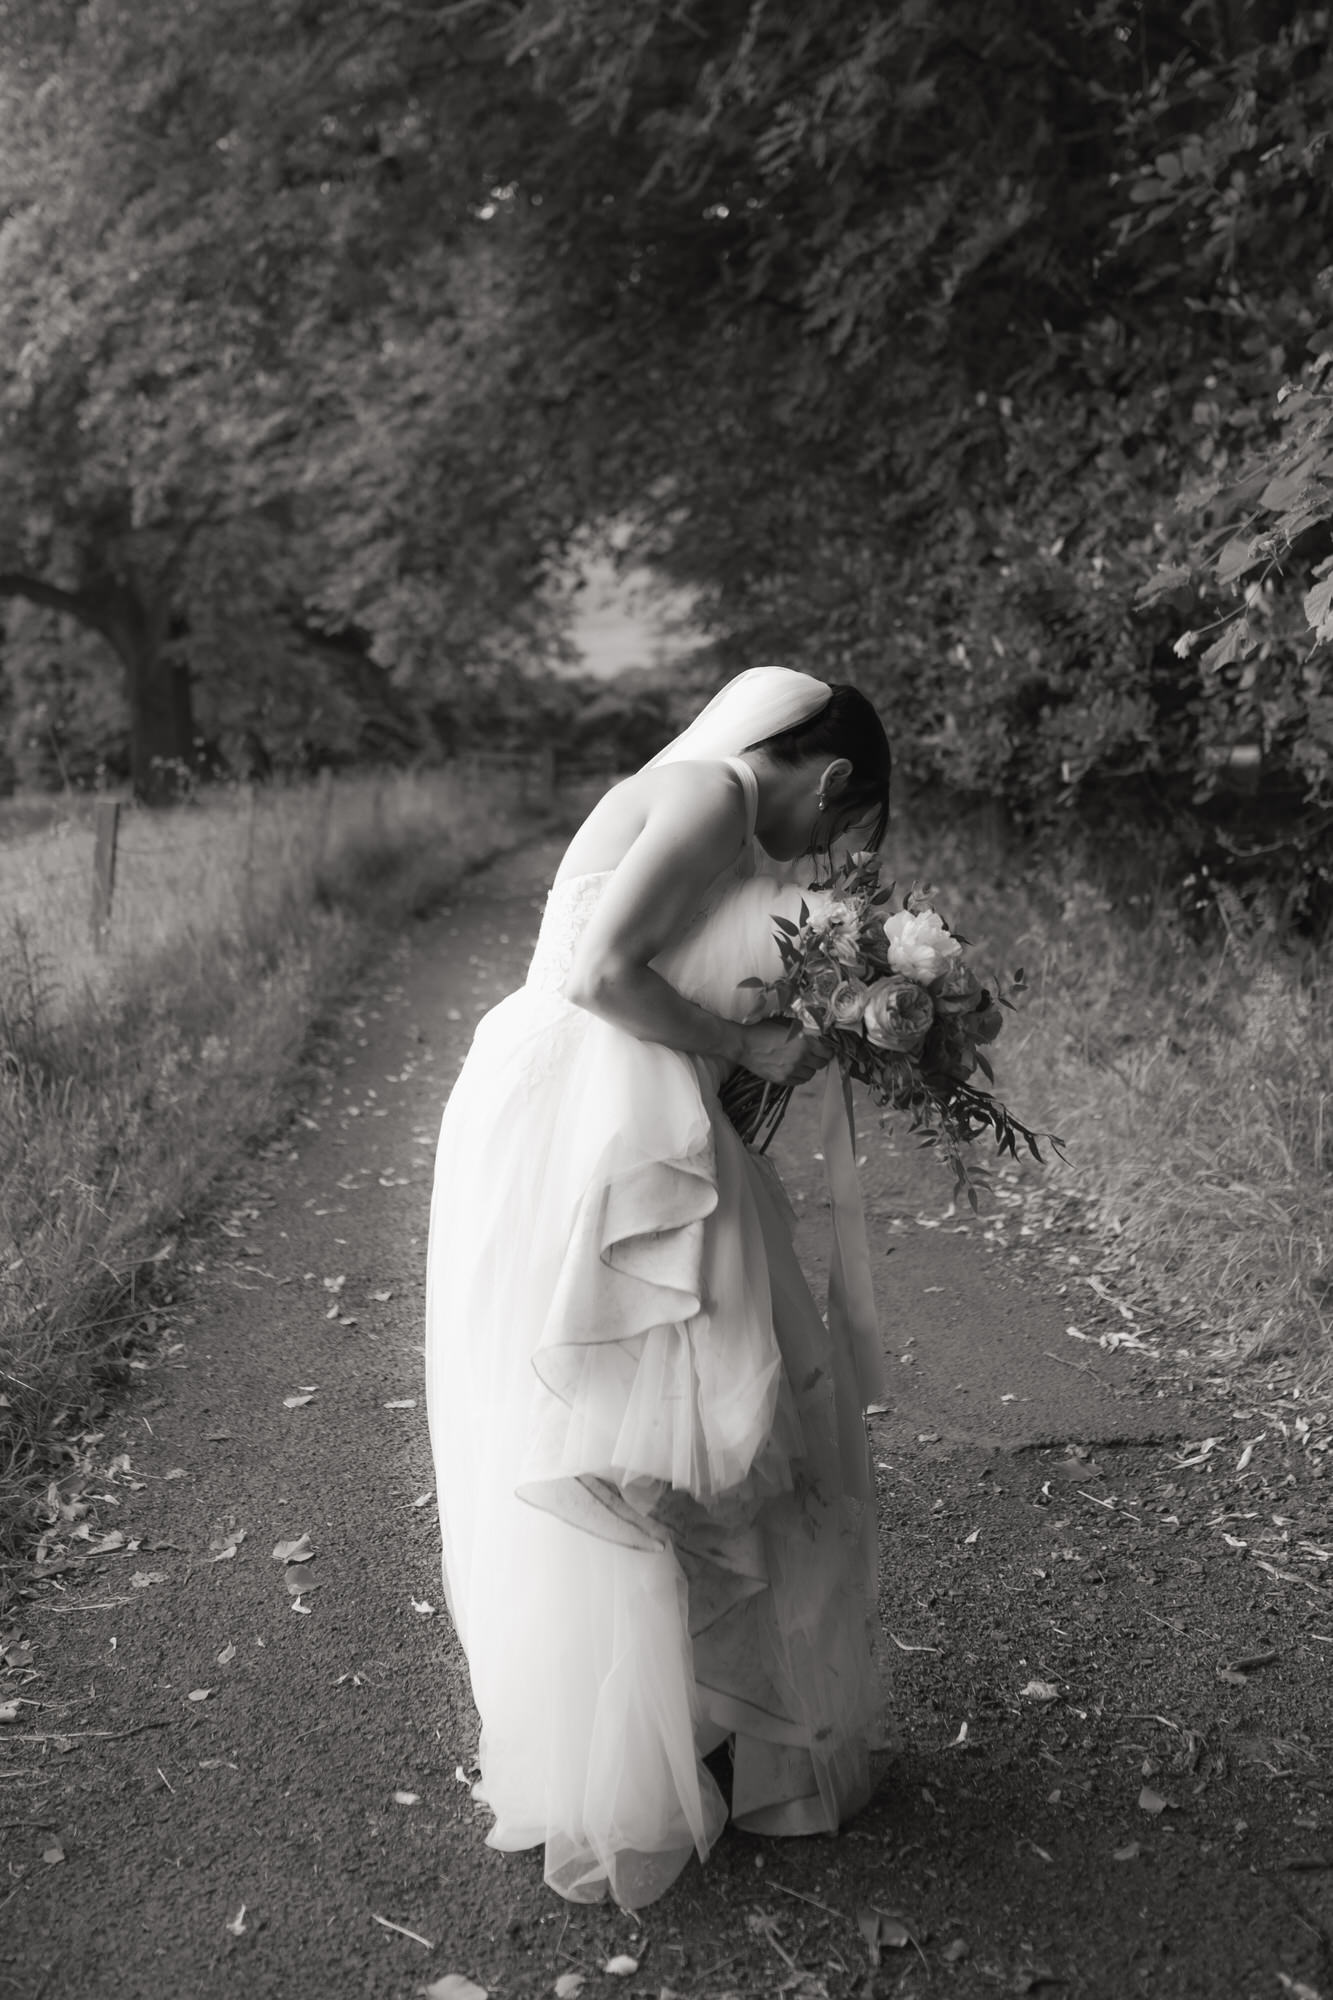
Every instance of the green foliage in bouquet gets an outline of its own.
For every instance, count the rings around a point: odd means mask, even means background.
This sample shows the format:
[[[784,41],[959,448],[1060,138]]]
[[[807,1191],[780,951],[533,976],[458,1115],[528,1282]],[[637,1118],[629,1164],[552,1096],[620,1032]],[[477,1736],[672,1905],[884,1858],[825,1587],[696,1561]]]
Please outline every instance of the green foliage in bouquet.
[[[836,861],[826,882],[812,884],[800,901],[798,919],[775,913],[774,933],[783,968],[777,978],[741,981],[760,998],[764,1012],[792,1019],[806,1034],[820,1038],[846,1076],[864,1085],[876,1106],[906,1113],[924,1144],[940,1148],[953,1173],[956,1193],[964,1192],[975,1209],[977,1184],[986,1178],[965,1152],[984,1131],[993,1133],[997,1148],[1016,1157],[1020,1143],[1040,1162],[1042,1138],[1060,1153],[1060,1139],[1034,1132],[991,1093],[969,1081],[978,1070],[993,1084],[994,1074],[984,1049],[1000,1034],[1004,1009],[1024,983],[1021,970],[1007,984],[984,985],[962,959],[967,940],[952,930],[923,891],[913,886],[895,910],[896,885],[882,886],[876,856],[862,852]],[[725,1081],[722,1106],[747,1145],[765,1151],[782,1121],[792,1090],[764,1082],[742,1070]]]

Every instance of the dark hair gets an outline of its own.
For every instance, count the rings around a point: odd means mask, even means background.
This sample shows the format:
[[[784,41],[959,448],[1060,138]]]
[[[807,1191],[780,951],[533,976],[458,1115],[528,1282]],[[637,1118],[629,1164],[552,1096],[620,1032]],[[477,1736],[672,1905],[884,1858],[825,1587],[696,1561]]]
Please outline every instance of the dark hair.
[[[853,684],[832,682],[830,700],[810,718],[746,748],[765,751],[778,765],[793,766],[813,757],[847,758],[853,767],[844,789],[838,796],[838,807],[876,815],[867,845],[878,849],[886,834],[889,820],[892,757],[888,738],[875,707]]]

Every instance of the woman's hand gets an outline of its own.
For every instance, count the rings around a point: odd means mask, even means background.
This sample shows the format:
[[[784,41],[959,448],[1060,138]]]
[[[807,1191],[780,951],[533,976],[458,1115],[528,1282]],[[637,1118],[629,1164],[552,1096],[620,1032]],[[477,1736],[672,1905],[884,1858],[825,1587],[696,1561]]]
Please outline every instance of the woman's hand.
[[[749,1024],[743,1030],[741,1065],[761,1079],[782,1086],[794,1086],[806,1082],[831,1059],[832,1052],[820,1039],[805,1034],[794,1020],[778,1019]]]

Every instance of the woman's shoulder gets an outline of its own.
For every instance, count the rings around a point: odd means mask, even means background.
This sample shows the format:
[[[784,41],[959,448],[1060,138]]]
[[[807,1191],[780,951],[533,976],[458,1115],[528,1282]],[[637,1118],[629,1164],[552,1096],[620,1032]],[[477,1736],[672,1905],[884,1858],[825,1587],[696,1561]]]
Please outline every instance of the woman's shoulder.
[[[568,847],[559,874],[613,871],[631,848],[651,829],[651,844],[717,845],[721,867],[753,831],[752,807],[743,779],[731,765],[721,759],[683,760],[647,766],[611,787],[589,814]]]

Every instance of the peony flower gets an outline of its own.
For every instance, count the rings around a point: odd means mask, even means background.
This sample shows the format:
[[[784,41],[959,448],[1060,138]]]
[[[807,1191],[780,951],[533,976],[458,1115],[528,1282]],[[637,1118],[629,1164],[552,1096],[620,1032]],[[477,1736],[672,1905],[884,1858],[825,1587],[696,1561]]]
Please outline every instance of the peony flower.
[[[806,928],[818,939],[829,956],[844,964],[854,964],[859,956],[858,948],[859,916],[855,904],[827,890],[810,890],[804,898],[808,914]]]
[[[931,991],[937,1010],[943,1014],[966,1014],[978,1005],[982,989],[976,975],[960,960],[954,959],[932,984]]]
[[[894,974],[870,987],[865,999],[862,1025],[867,1038],[877,1046],[901,1054],[916,1054],[921,1050],[935,1017],[931,998],[918,983],[900,974]]]
[[[860,1022],[864,1014],[869,988],[861,981],[852,976],[842,980],[832,993],[829,1000],[829,1019],[832,1026],[843,1028],[855,1028]]]
[[[962,946],[950,933],[937,911],[928,908],[916,913],[906,909],[885,918],[883,929],[889,945],[889,964],[895,970],[922,984],[928,984],[943,973],[951,960],[960,954]]]

